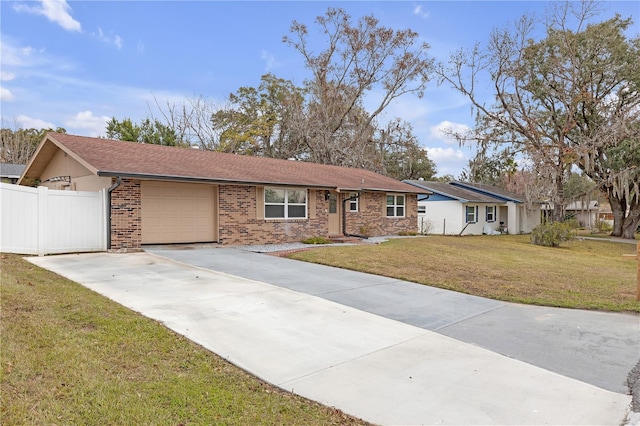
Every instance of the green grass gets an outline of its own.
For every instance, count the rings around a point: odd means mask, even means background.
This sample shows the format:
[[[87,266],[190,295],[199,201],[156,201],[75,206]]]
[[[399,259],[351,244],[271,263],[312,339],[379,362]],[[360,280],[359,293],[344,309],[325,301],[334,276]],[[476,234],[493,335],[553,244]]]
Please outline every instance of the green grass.
[[[422,238],[394,239],[382,244],[319,248],[290,254],[290,258],[371,273],[500,300],[529,304],[610,311],[640,312],[640,302],[636,301],[636,278],[637,264],[633,261],[623,258],[623,254],[636,254],[635,245],[594,240],[572,241],[559,248],[551,248],[532,245],[528,235],[504,235],[500,236],[475,236],[459,237],[431,236]]]
[[[267,384],[226,362],[221,358],[157,323],[125,308],[75,283],[33,265],[14,255],[1,255],[0,334],[0,424],[5,425],[208,425],[327,425],[366,424],[339,411],[286,392]]]

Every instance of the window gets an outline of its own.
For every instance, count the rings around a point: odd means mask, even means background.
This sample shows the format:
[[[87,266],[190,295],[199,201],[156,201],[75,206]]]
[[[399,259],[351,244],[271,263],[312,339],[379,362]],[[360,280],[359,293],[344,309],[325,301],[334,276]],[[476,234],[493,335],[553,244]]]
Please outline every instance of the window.
[[[424,205],[418,205],[418,214],[426,214],[426,206]]]
[[[405,213],[405,195],[387,195],[386,200],[386,217],[404,217]]]
[[[477,206],[466,206],[466,222],[469,223],[476,223],[477,221]]]
[[[349,211],[352,212],[358,212],[358,202],[359,198],[354,198],[352,197],[358,197],[358,193],[350,193],[348,198],[352,198],[349,202]]]
[[[296,189],[283,189],[265,188],[265,218],[272,219],[276,218],[295,219],[306,218],[307,202],[307,191]]]
[[[486,222],[495,222],[495,206],[486,206]]]
[[[336,214],[338,211],[338,205],[337,196],[335,193],[331,193],[328,200],[329,202],[329,213],[332,214]]]

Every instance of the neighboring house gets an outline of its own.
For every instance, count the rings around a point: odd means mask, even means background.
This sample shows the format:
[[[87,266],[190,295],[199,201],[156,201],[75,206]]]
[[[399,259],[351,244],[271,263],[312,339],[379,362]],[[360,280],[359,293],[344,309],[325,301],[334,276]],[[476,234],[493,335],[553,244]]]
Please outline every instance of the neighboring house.
[[[592,228],[596,227],[600,210],[600,206],[597,200],[588,201],[574,201],[569,203],[565,208],[565,216],[575,218],[581,227]],[[546,217],[550,217],[553,210],[553,205],[546,204],[541,207]]]
[[[597,227],[598,222],[602,222],[606,223],[612,227],[614,223],[614,218],[612,210],[610,204],[606,201],[602,201],[604,202],[599,203],[599,208],[596,225]]]
[[[49,133],[42,142],[28,165],[20,184],[28,185],[37,181],[50,188],[89,191],[108,189],[111,216],[108,224],[108,249],[122,251],[137,250],[144,244],[210,242],[225,244],[263,244],[299,241],[312,236],[366,235],[378,236],[417,231],[417,195],[428,191],[366,170],[316,164],[291,160],[282,160],[76,136],[65,134]]]
[[[536,204],[527,209],[524,197],[503,190],[494,186],[459,182],[438,182],[407,180],[405,182],[433,193],[427,196],[418,196],[418,208],[419,228],[422,232],[426,232],[434,234],[477,235],[496,232],[515,234],[531,232],[534,227],[540,224],[540,206]]]
[[[26,166],[22,164],[4,163],[0,163],[0,182],[9,183],[13,184],[17,183],[21,176]]]

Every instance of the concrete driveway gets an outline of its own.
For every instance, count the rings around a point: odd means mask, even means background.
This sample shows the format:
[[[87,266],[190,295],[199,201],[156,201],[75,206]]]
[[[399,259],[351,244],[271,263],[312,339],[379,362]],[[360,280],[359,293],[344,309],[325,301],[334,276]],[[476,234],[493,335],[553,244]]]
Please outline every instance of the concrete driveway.
[[[453,293],[381,277],[313,265],[239,250],[191,246],[187,249],[151,248],[152,253],[122,254],[105,253],[28,258],[34,263],[72,279],[175,330],[266,381],[374,423],[385,424],[620,424],[626,417],[631,399],[620,382],[639,358],[638,316],[593,313],[584,317],[572,311],[517,306]],[[606,374],[583,371],[594,366]]]

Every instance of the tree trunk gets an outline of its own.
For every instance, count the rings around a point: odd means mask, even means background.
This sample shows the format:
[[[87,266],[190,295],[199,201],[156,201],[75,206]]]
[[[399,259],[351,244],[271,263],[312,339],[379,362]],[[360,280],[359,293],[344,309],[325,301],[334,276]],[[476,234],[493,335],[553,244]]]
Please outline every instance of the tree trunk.
[[[564,194],[564,190],[563,177],[561,172],[555,177],[556,193],[552,214],[552,222],[560,222],[564,219],[565,203]]]
[[[635,234],[638,227],[638,223],[640,222],[640,209],[636,209],[635,212],[630,212],[630,215],[626,217],[623,223],[622,228],[622,232],[621,237],[627,239],[635,239]]]
[[[613,195],[612,191],[608,191],[607,194],[614,218],[613,230],[611,236],[629,239],[634,239],[637,228],[640,221],[640,201],[636,197],[636,201],[629,206],[629,210],[627,214],[627,200],[618,196]]]

